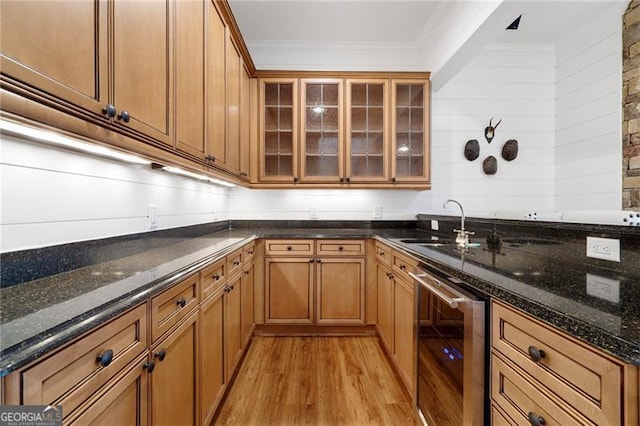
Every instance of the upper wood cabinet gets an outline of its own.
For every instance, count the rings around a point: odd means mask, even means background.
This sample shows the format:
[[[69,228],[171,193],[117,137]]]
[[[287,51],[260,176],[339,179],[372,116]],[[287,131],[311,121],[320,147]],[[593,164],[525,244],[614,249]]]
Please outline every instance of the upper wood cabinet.
[[[287,79],[261,79],[260,84],[259,102],[260,106],[260,156],[261,160],[260,171],[260,182],[275,182],[296,183],[299,179],[297,165],[297,153],[298,149],[297,126],[298,107],[297,90],[297,80]]]
[[[319,77],[261,78],[259,108],[261,112],[260,129],[260,175],[258,185],[275,186],[307,185],[311,187],[345,187],[374,188],[398,187],[422,189],[429,188],[429,79],[389,78],[379,74],[374,77],[343,78],[328,77],[322,72]]]
[[[346,80],[347,100],[347,112],[346,117],[347,129],[346,148],[346,175],[341,177],[341,182],[383,182],[388,181],[388,145],[387,141],[388,125],[388,80],[384,79],[375,80]]]
[[[3,2],[1,24],[1,68],[3,88],[9,83],[13,91],[25,95],[74,115],[86,118],[102,125],[111,125],[119,131],[173,146],[172,110],[173,106],[173,50],[173,0],[142,2],[76,0],[65,2]]]
[[[224,166],[228,171],[239,175],[240,171],[240,160],[241,98],[241,81],[243,72],[243,65],[241,55],[231,37],[230,31],[227,28],[227,34],[225,47],[226,57],[226,95],[227,115],[226,138],[226,147],[225,158],[215,160],[224,162]]]
[[[207,1],[207,13],[205,42],[206,62],[205,80],[206,84],[205,121],[206,130],[205,135],[205,142],[202,153],[207,161],[212,162],[219,158],[219,164],[225,162],[226,156],[226,116],[227,112],[226,97],[226,71],[225,64],[226,56],[225,47],[227,35],[226,30],[226,25],[218,9],[213,1]]]
[[[336,182],[338,178],[344,175],[343,152],[344,148],[343,127],[343,82],[339,79],[301,79],[302,112],[301,117],[301,147],[302,157],[301,166],[302,182],[321,182],[332,181]]]
[[[429,100],[430,86],[428,80],[392,80],[392,154],[393,159],[391,175],[394,182],[424,182],[430,180],[429,155]]]
[[[205,11],[206,1],[176,1],[176,8],[175,30],[176,93],[176,148],[200,157],[205,150],[204,127],[204,111],[205,89],[204,58]]]

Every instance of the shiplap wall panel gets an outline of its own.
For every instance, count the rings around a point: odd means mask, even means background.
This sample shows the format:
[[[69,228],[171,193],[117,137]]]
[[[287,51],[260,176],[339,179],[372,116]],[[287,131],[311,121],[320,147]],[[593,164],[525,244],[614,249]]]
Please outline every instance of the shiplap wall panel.
[[[131,165],[62,150],[54,149],[3,135],[1,142],[2,148],[1,172],[2,176],[2,210],[0,226],[1,252],[148,231],[148,204],[157,204],[158,224],[156,230],[220,220],[229,218],[229,191],[222,187],[202,183],[191,179],[151,170],[149,166]]]
[[[621,71],[621,17],[615,7],[611,9],[595,20],[579,27],[557,46],[556,95],[557,111],[556,115],[555,156],[556,173],[555,193],[557,210],[618,210],[621,204]]]

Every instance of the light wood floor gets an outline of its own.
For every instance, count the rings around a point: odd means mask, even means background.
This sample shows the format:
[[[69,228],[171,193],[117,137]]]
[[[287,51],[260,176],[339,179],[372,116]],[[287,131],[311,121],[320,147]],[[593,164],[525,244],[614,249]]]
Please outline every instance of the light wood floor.
[[[215,424],[232,425],[418,425],[411,402],[403,392],[381,348],[377,337],[254,337],[252,344],[233,384],[215,420]]]

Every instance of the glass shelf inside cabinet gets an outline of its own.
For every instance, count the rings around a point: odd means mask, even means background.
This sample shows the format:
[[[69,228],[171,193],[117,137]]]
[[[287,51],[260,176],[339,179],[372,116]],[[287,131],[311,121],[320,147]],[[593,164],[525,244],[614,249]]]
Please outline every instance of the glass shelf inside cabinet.
[[[293,126],[293,83],[264,83],[264,104],[263,109],[264,119],[263,132],[264,166],[263,175],[268,176],[292,176],[294,172],[293,168],[294,160],[293,144],[294,140]]]
[[[337,176],[339,172],[339,151],[340,147],[339,138],[340,132],[339,83],[331,82],[310,82],[305,84],[305,114],[304,118],[305,160],[305,176]]]
[[[424,149],[425,145],[424,100],[424,84],[399,84],[395,85],[396,94],[395,117],[395,146],[396,176],[400,178],[405,177],[419,177],[425,174]]]

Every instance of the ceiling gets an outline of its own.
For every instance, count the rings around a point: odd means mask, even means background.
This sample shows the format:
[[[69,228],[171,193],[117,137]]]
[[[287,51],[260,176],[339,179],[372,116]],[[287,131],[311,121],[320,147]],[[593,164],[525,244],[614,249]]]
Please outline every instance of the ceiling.
[[[629,0],[565,0],[543,1],[497,0],[299,0],[228,0],[257,70],[402,71],[430,71],[433,77],[456,55],[465,50],[465,45],[469,45],[467,57],[488,43],[555,43],[565,37],[582,21],[596,19],[604,8],[616,7],[623,13]],[[508,31],[504,29],[522,13],[522,17],[518,31]]]

